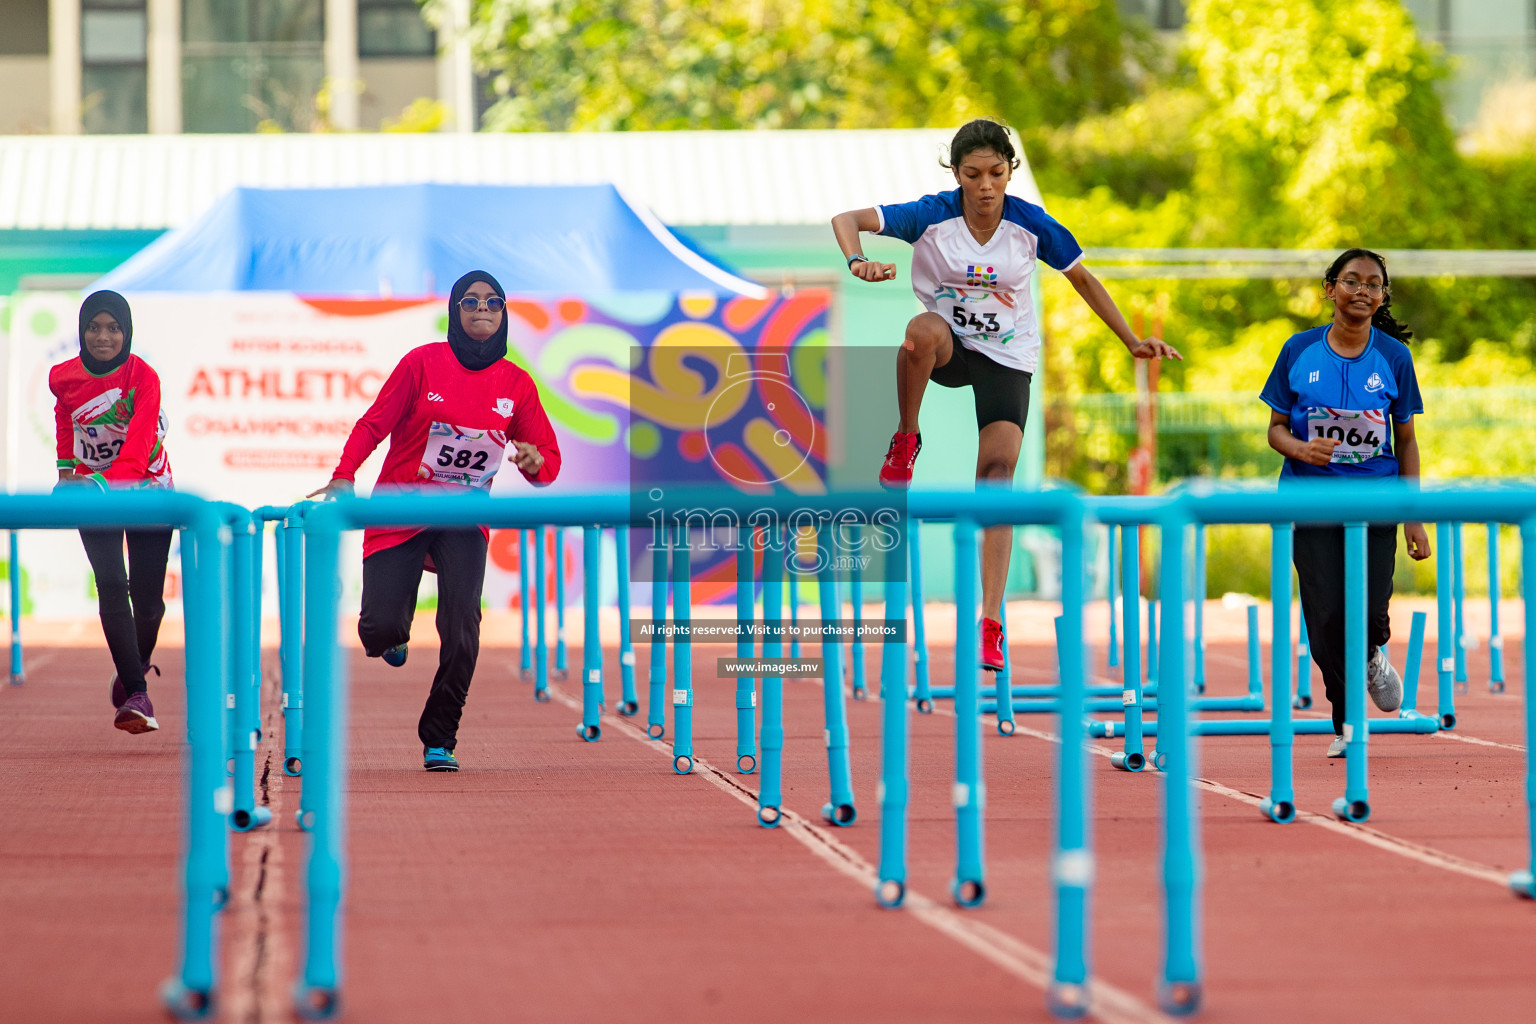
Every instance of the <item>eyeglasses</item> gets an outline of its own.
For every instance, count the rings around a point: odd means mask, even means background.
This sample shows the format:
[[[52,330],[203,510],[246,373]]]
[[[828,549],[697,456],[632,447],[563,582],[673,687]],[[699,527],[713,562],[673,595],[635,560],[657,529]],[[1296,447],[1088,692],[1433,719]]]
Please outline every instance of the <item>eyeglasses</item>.
[[[1380,296],[1386,290],[1382,284],[1374,282],[1362,282],[1354,278],[1341,278],[1336,283],[1351,292],[1358,292],[1363,291],[1372,296]]]
[[[482,304],[482,300],[472,296],[465,296],[459,303],[459,307],[465,312],[473,312],[479,309]],[[483,301],[485,308],[494,313],[502,311],[505,306],[505,300],[498,296],[491,296]]]

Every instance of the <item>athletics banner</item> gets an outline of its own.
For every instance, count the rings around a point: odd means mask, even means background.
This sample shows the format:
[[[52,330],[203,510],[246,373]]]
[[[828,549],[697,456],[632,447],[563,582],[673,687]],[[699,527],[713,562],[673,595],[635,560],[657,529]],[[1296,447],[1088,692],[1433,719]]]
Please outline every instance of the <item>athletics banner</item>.
[[[177,490],[252,507],[290,504],[327,482],[349,432],[400,358],[411,348],[446,337],[445,300],[310,300],[283,293],[240,292],[219,294],[131,294],[134,351],[158,372],[169,425],[166,444]],[[662,444],[649,422],[630,429],[631,376],[636,351],[679,346],[751,351],[761,343],[785,351],[827,344],[830,292],[811,289],[762,300],[662,293],[630,293],[601,298],[509,299],[509,356],[532,375],[560,442],[565,463],[554,490],[627,487],[634,459],[691,466],[690,454]],[[23,293],[10,301],[6,410],[7,482],[17,491],[48,491],[56,480],[53,398],[46,386],[50,367],[77,354],[79,293]],[[95,614],[88,567],[75,536],[28,534],[23,558],[35,614],[52,617]],[[485,595],[490,607],[507,607],[516,593],[518,544],[511,531],[492,540]],[[518,473],[498,474],[492,494],[531,493]],[[383,446],[358,473],[358,493],[367,493],[382,462]],[[567,565],[579,561],[579,531],[572,530]],[[348,559],[348,590],[359,587],[356,559]],[[174,563],[167,591],[179,597]],[[579,594],[580,573],[574,572],[570,597]]]

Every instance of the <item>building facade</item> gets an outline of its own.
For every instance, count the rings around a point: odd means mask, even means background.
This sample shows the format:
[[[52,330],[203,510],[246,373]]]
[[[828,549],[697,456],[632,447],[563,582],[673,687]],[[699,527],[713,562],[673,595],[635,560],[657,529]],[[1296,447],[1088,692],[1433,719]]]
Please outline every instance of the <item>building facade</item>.
[[[462,28],[468,21],[468,0],[448,4],[450,23],[440,35],[423,17],[416,0],[0,0],[0,134],[240,133],[258,131],[375,130],[400,117],[413,102],[424,98],[442,103],[445,130],[473,131],[477,125],[476,85]]]

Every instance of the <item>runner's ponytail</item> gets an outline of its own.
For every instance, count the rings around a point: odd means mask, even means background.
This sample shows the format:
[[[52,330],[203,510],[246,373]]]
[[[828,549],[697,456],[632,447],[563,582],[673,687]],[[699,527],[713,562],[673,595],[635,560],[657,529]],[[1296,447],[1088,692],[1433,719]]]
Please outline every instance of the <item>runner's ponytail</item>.
[[[1406,324],[1396,319],[1391,311],[1391,282],[1384,258],[1375,252],[1362,248],[1352,248],[1345,251],[1336,258],[1325,273],[1324,280],[1325,285],[1336,285],[1343,267],[1356,258],[1366,258],[1375,261],[1381,268],[1383,280],[1383,302],[1372,316],[1372,326],[1405,344],[1414,336]]]

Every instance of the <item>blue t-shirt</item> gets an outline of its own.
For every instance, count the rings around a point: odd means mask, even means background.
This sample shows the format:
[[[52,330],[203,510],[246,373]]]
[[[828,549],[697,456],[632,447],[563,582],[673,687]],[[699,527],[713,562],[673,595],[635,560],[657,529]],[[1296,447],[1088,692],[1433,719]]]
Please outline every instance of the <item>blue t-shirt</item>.
[[[1349,360],[1338,355],[1326,341],[1331,325],[1324,325],[1293,335],[1284,345],[1260,396],[1271,408],[1289,416],[1292,435],[1305,441],[1327,436],[1339,441],[1328,466],[1316,466],[1286,457],[1280,477],[1390,477],[1399,475],[1399,463],[1392,449],[1392,423],[1405,423],[1424,410],[1411,354],[1404,343],[1373,327],[1363,353]]]

